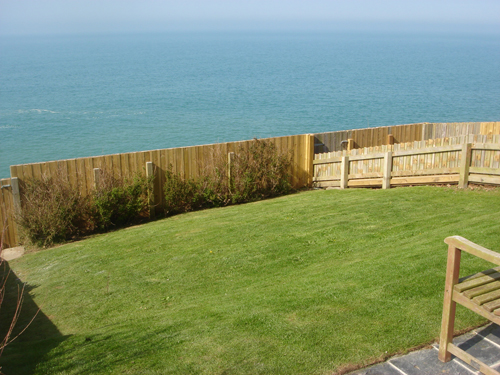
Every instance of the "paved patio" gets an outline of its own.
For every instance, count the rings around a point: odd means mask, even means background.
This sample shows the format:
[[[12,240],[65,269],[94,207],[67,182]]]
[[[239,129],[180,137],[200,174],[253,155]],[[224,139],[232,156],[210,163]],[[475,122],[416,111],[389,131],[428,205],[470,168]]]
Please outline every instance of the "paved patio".
[[[440,374],[461,375],[481,374],[478,370],[471,367],[459,359],[453,356],[451,362],[443,363],[438,360],[438,350],[439,346],[437,343],[432,345],[433,349],[425,349],[416,351],[403,356],[394,357],[383,363],[349,373],[349,375],[436,375]],[[500,326],[491,323],[490,325],[474,330],[453,340],[455,344],[481,361],[500,372]]]

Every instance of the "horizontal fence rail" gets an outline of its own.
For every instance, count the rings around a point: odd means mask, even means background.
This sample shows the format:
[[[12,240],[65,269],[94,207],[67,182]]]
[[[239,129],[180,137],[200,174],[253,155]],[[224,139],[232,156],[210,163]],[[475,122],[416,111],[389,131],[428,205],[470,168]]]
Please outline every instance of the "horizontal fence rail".
[[[402,144],[382,146],[320,154],[316,154],[313,163],[313,180],[316,187],[383,187],[387,188],[393,185],[431,184],[442,183],[456,183],[463,187],[469,182],[500,185],[500,135],[476,136],[471,135],[444,139],[431,140]]]

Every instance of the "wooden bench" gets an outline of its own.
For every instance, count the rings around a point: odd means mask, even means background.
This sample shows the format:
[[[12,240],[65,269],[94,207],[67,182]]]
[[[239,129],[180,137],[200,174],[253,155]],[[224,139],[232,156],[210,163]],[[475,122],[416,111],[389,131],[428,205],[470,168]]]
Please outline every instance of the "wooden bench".
[[[492,322],[500,325],[500,267],[490,269],[470,276],[459,279],[460,261],[462,250],[500,266],[500,260],[500,253],[495,252],[478,245],[464,238],[457,236],[453,236],[445,239],[448,246],[448,254],[442,324],[439,349],[439,359],[444,362],[450,361],[452,354],[486,375],[500,375],[500,373],[475,358],[452,343],[454,330],[456,302],[481,315]]]

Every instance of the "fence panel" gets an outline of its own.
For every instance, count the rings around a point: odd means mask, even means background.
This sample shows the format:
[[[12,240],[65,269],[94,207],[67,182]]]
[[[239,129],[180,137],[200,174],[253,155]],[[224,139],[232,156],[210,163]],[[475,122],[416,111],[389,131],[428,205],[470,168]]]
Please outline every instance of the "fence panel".
[[[500,134],[500,122],[463,122],[461,123],[420,123],[351,130],[322,133],[315,134],[315,154],[345,150],[348,139],[353,139],[354,143],[354,148],[359,148],[374,147],[388,144],[388,135],[392,134],[394,144],[436,139],[443,139],[474,135],[488,135],[492,136]]]
[[[500,122],[481,122],[480,125],[480,134],[485,135],[496,135],[500,134]]]
[[[381,146],[388,144],[388,135],[391,134],[394,136],[394,143],[400,143],[418,141],[422,140],[422,123],[413,124],[389,126],[351,130],[332,132],[314,134],[315,138],[315,154],[321,153],[346,150],[346,143],[348,139],[353,139],[354,143],[354,148],[361,148]]]
[[[346,186],[359,187],[370,186],[381,186],[384,178],[390,179],[390,184],[421,184],[444,183],[458,183],[461,170],[463,150],[463,143],[472,143],[470,160],[466,160],[470,167],[466,180],[477,183],[500,184],[500,135],[468,135],[466,136],[411,142],[380,147],[373,147],[319,154],[315,155],[313,171],[314,175],[313,180],[316,186],[322,187],[331,186],[340,186],[342,157],[349,157],[348,181]],[[382,160],[388,151],[392,151],[390,175],[385,176]]]
[[[477,122],[464,122],[460,123],[430,123],[426,124],[426,130],[423,136],[423,140],[430,139],[440,139],[450,137],[455,137],[478,134],[484,134],[480,132],[481,128],[481,123]]]
[[[347,142],[348,138],[352,138],[352,131],[345,130],[347,131],[340,131],[321,133],[315,134],[315,153],[322,153],[329,152],[338,151],[343,149],[343,142]]]

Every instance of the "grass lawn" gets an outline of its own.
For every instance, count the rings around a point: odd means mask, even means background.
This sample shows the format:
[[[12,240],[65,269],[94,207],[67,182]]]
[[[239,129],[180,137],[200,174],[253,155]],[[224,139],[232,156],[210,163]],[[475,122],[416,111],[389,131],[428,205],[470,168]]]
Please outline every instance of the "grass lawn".
[[[329,374],[341,371],[349,365],[368,364],[378,359],[431,342],[439,336],[446,261],[445,236],[460,235],[491,249],[500,250],[500,189],[467,191],[440,187],[413,187],[387,190],[352,189],[305,192],[262,202],[185,214],[27,255],[9,263],[15,275],[28,284],[30,293],[26,301],[23,319],[28,318],[39,305],[41,313],[25,333],[5,350],[0,364],[7,375],[34,374]],[[459,307],[456,328],[462,329],[480,324],[485,320]],[[490,266],[464,254],[462,273],[467,274]]]

